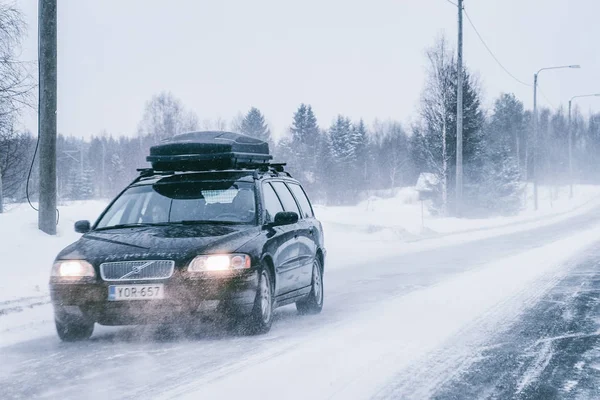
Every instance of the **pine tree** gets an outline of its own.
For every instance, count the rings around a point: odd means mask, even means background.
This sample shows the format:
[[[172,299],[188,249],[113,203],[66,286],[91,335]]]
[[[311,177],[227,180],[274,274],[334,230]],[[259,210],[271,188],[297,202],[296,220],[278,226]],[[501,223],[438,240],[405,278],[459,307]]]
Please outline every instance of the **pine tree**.
[[[305,142],[308,148],[315,150],[318,144],[320,132],[316,117],[314,113],[311,105],[307,105],[305,127],[306,131],[305,136]]]
[[[118,154],[113,153],[110,159],[110,171],[108,174],[109,192],[115,195],[125,183],[124,175],[125,171],[124,165],[121,158]]]
[[[309,191],[326,203],[328,202],[329,195],[331,191],[331,184],[334,180],[332,173],[334,163],[331,154],[331,142],[329,134],[327,131],[321,131],[317,137],[316,150],[315,149],[316,161],[314,174],[315,182],[313,186]]]
[[[412,157],[417,165],[421,166],[421,172],[430,172],[436,174],[440,181],[440,197],[437,201],[442,213],[446,214],[452,207],[455,173],[456,147],[456,103],[458,75],[458,67],[452,53],[448,51],[445,40],[441,39],[436,46],[428,51],[429,67],[427,83],[422,95],[421,106],[422,121],[414,127],[412,146]],[[483,163],[482,140],[482,131],[484,119],[479,98],[479,90],[476,82],[466,69],[463,69],[463,150],[465,193],[467,199],[471,194],[471,189],[480,182]]]
[[[331,168],[329,174],[331,180],[328,185],[329,193],[328,198],[339,204],[352,203],[356,200],[356,193],[359,188],[355,185],[347,183],[354,180],[355,176],[357,155],[356,150],[357,143],[356,138],[352,124],[349,118],[339,115],[330,128],[327,137],[331,164]]]
[[[517,212],[521,206],[522,185],[521,183],[522,171],[520,159],[523,151],[525,114],[523,108],[523,104],[511,94],[502,94],[495,102],[493,113],[489,123],[482,137],[482,144],[484,165],[480,170],[478,184],[471,186],[470,206],[473,211],[478,208],[489,214],[509,214]]]
[[[522,203],[522,194],[523,188],[521,184],[521,175],[517,160],[509,144],[498,142],[499,143],[486,149],[486,162],[482,172],[483,179],[477,187],[477,192],[472,205],[475,210],[482,210],[486,215],[495,214],[508,215],[516,213],[520,210]]]
[[[581,160],[578,167],[580,176],[587,182],[592,183],[598,183],[600,180],[597,172],[600,168],[600,113],[590,115],[587,127],[581,127],[582,133],[578,141],[579,143],[579,152],[582,153]]]
[[[306,132],[307,113],[307,109],[306,104],[302,103],[294,114],[293,118],[293,122],[290,130],[292,138],[293,145],[301,144],[305,144]]]
[[[495,102],[493,113],[486,138],[486,145],[493,143],[499,142],[509,150],[511,154],[516,160],[519,166],[524,153],[525,125],[525,115],[523,103],[516,98],[513,93],[509,94],[503,93]]]
[[[291,139],[289,137],[285,137],[281,139],[276,145],[273,152],[275,162],[281,162],[287,164],[286,169],[295,175],[297,168],[297,162],[293,144]]]
[[[356,163],[355,167],[356,169],[356,175],[357,183],[361,188],[365,188],[366,184],[368,181],[368,167],[369,163],[368,144],[368,136],[367,129],[362,118],[358,123],[359,124],[354,125],[352,132],[353,132],[354,140]]]
[[[79,170],[73,170],[69,173],[69,177],[67,187],[67,198],[70,200],[78,200],[82,199],[82,180],[81,182],[82,175]]]
[[[292,125],[290,128],[291,138],[291,145],[295,151],[290,156],[290,165],[298,166],[297,171],[302,173],[301,178],[310,185],[315,182],[315,176],[317,164],[317,147],[319,132],[316,118],[310,105],[301,104],[294,114]]]
[[[252,107],[246,115],[243,120],[241,124],[241,133],[254,137],[272,144],[271,133],[265,121],[265,119],[261,112],[256,108]]]
[[[356,161],[356,137],[353,131],[351,122],[349,118],[339,115],[330,128],[329,133],[332,160],[338,165],[346,169]]]
[[[84,169],[82,176],[80,180],[81,184],[80,193],[80,199],[90,199],[94,197],[95,188],[94,185],[94,170],[88,167]]]
[[[319,129],[316,117],[312,109],[311,105],[306,105],[302,103],[294,114],[292,126],[290,129],[294,145],[300,145],[311,151],[315,149],[317,144],[319,133]]]

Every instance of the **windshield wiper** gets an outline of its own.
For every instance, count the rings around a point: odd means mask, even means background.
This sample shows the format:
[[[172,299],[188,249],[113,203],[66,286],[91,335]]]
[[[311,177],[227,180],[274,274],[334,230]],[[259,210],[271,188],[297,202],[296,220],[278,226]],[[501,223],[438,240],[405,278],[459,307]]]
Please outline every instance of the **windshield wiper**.
[[[101,228],[97,228],[93,231],[97,231],[113,229],[120,229],[136,227],[161,226],[169,224],[167,223],[131,223],[129,224],[120,224],[102,227]]]
[[[244,224],[243,222],[235,221],[222,221],[200,220],[183,220],[181,221],[176,221],[172,222],[173,224],[192,225],[208,225],[212,224],[233,225]]]

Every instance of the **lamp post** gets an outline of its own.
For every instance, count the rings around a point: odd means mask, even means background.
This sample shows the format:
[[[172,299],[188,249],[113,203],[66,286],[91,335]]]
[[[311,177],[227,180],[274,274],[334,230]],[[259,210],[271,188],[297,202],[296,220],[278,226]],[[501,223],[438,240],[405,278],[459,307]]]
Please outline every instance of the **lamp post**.
[[[567,66],[548,67],[542,68],[534,74],[534,95],[533,108],[534,106],[533,115],[533,131],[534,141],[532,163],[533,180],[534,188],[534,209],[537,210],[538,208],[538,175],[536,165],[537,149],[538,145],[537,122],[537,90],[538,76],[541,72],[545,70],[558,69],[564,69],[568,68],[575,69],[581,68],[580,65],[565,65]]]
[[[572,128],[571,115],[572,103],[574,99],[588,97],[600,97],[600,93],[595,94],[580,95],[574,96],[569,100],[568,107],[568,151],[569,173],[569,179],[570,183],[569,198],[573,198],[573,177],[572,154],[573,132]]]

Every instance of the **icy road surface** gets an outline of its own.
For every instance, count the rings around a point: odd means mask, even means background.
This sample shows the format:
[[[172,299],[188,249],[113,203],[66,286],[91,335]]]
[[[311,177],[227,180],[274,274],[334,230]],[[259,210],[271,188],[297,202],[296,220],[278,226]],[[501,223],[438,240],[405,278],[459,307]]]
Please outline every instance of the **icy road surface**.
[[[420,252],[377,259],[361,265],[326,269],[326,301],[323,314],[298,318],[293,307],[279,309],[271,333],[252,338],[228,334],[206,323],[193,335],[177,332],[165,338],[156,327],[98,328],[89,342],[61,344],[53,331],[50,306],[33,304],[22,310],[0,314],[0,398],[4,399],[23,398],[97,399],[182,398],[199,399],[225,398],[348,399],[379,398],[548,398],[574,395],[600,383],[598,374],[583,373],[600,369],[599,353],[593,352],[599,320],[594,316],[600,292],[596,290],[600,234],[600,209],[565,221],[531,230]],[[12,318],[27,319],[38,337],[30,338],[27,332],[1,331],[2,323]],[[559,395],[544,397],[543,381]],[[548,371],[561,370],[565,373],[556,376]],[[361,243],[346,244],[352,248]]]

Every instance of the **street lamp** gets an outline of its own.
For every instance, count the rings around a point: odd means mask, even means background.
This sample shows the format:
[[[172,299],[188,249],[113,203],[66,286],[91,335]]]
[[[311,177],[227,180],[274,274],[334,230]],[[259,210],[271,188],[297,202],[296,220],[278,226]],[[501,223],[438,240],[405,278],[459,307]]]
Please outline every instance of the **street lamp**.
[[[533,131],[534,141],[532,163],[533,180],[534,188],[534,209],[537,210],[538,208],[538,179],[536,165],[536,156],[538,140],[537,127],[537,88],[538,76],[541,72],[545,70],[570,68],[571,69],[577,69],[581,68],[580,65],[565,65],[567,66],[548,67],[542,68],[534,74],[534,83],[533,124]]]
[[[581,95],[574,96],[569,100],[568,107],[568,148],[569,170],[569,176],[570,186],[569,197],[572,198],[573,196],[573,184],[572,151],[573,133],[572,128],[571,117],[572,101],[577,98],[592,97],[600,97],[600,93],[595,93],[597,94],[593,94]]]

